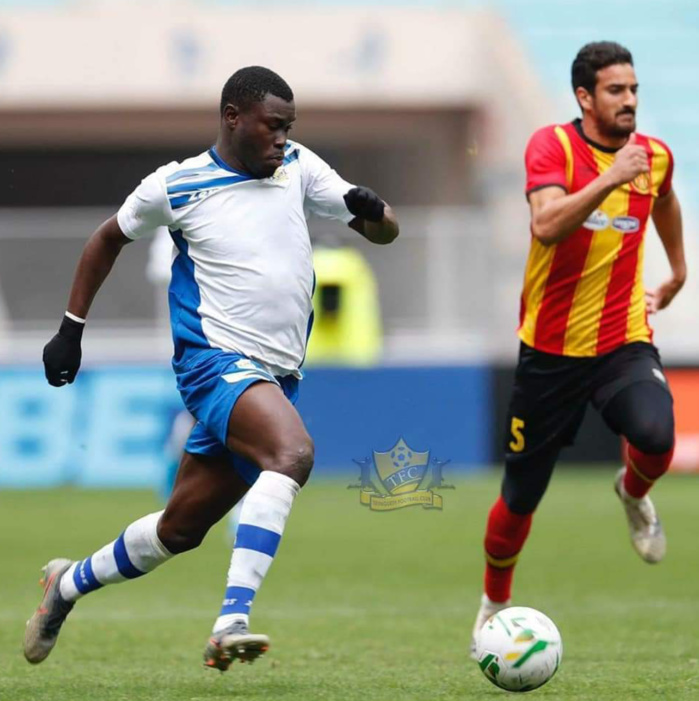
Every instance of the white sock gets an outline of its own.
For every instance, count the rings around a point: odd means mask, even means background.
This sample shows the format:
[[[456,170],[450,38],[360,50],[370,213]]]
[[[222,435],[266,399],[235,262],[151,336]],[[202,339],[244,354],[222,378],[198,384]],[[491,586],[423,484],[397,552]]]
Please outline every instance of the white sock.
[[[157,526],[163,511],[145,516],[129,525],[119,538],[99,550],[89,557],[73,564],[62,577],[60,583],[60,595],[67,601],[73,601],[105,585],[120,582],[139,577],[153,570],[159,565],[174,556],[163,545],[157,535]]]
[[[294,480],[280,473],[265,470],[258,478],[247,494],[241,511],[234,549],[228,574],[226,591],[221,611],[214,625],[213,632],[219,632],[236,620],[248,623],[249,613],[255,596],[273,560],[295,497],[301,488]]]

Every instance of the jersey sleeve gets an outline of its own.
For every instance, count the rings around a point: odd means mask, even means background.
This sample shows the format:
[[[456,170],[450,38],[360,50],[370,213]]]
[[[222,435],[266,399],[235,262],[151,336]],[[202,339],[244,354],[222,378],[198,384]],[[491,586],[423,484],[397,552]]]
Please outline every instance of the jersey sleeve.
[[[672,184],[674,168],[674,157],[670,148],[663,142],[655,138],[652,140],[657,142],[667,154],[668,163],[663,180],[658,189],[658,196],[661,197],[669,193],[672,188]]]
[[[355,186],[341,178],[336,171],[318,156],[307,148],[299,146],[299,157],[304,186],[305,207],[321,218],[335,219],[348,224],[355,216],[347,209],[344,199],[344,195]]]
[[[122,233],[129,238],[136,239],[148,234],[153,234],[160,227],[170,225],[173,221],[173,215],[167,195],[165,185],[158,173],[154,172],[145,178],[128,197],[117,213],[117,220]]]
[[[568,191],[568,182],[566,174],[566,155],[562,144],[555,132],[554,127],[546,127],[538,131],[531,137],[525,153],[526,181],[526,195],[536,190],[551,186],[558,186]]]

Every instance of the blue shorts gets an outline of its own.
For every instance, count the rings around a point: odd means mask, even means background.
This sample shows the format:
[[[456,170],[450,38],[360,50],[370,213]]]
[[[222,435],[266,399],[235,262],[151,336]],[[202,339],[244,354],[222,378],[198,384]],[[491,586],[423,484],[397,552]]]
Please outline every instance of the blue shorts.
[[[255,361],[240,354],[214,349],[199,354],[184,367],[173,364],[177,381],[177,386],[186,407],[197,421],[185,446],[187,453],[216,456],[225,455],[229,457],[232,467],[251,486],[259,476],[260,470],[254,463],[228,450],[226,446],[226,440],[230,415],[236,402],[246,389],[260,381],[271,382],[278,385],[292,404],[296,403],[298,395],[298,380],[295,376],[275,377]]]

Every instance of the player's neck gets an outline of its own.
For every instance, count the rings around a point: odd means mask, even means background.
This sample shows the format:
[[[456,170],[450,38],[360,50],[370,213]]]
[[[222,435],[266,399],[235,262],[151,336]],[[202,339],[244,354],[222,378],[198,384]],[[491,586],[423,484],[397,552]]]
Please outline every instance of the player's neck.
[[[227,165],[234,170],[241,173],[248,173],[247,169],[236,155],[230,143],[226,143],[220,138],[216,142],[215,147],[216,155]]]
[[[585,139],[593,145],[598,145],[606,149],[619,149],[624,146],[628,139],[628,136],[623,136],[617,137],[611,136],[599,130],[598,125],[589,115],[585,114],[579,123],[582,132]]]

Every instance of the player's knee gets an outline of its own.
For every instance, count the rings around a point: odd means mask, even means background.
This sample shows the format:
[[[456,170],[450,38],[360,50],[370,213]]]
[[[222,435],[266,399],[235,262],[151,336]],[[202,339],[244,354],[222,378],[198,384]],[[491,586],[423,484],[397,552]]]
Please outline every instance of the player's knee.
[[[272,452],[264,459],[262,468],[282,473],[293,479],[302,487],[309,478],[314,462],[314,444],[308,435],[289,441]]]
[[[509,510],[515,514],[524,516],[533,513],[536,509],[543,495],[536,494],[530,491],[510,489],[503,485],[502,493],[502,497]]]
[[[505,467],[505,472],[501,488],[501,495],[509,510],[518,515],[527,515],[532,513],[536,510],[546,491],[554,465],[554,459],[547,456],[539,456],[523,464],[513,464],[508,462]]]
[[[171,518],[167,518],[165,513],[158,524],[157,533],[163,546],[170,552],[174,554],[182,553],[197,548],[202,542],[208,529],[204,530],[195,527],[179,524]]]
[[[671,432],[670,434],[657,434],[647,435],[634,440],[628,440],[636,449],[645,454],[652,455],[659,455],[664,454],[672,450],[674,443],[674,437]]]
[[[665,453],[671,450],[674,444],[674,426],[673,422],[660,418],[649,416],[638,422],[633,431],[630,431],[626,437],[630,444],[643,453],[651,455],[657,455]]]

